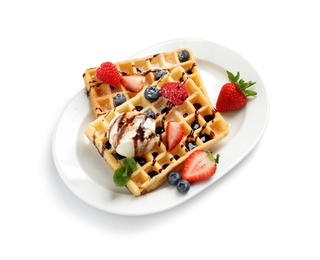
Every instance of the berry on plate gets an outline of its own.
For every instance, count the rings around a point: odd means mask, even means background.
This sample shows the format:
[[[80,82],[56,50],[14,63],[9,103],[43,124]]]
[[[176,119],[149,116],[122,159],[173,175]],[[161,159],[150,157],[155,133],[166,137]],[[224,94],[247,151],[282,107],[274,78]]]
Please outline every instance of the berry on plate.
[[[185,164],[181,173],[182,179],[186,180],[191,183],[193,182],[207,179],[211,177],[215,174],[217,166],[217,164],[219,160],[219,155],[216,156],[216,159],[210,151],[201,150],[197,150],[193,152],[192,152],[188,158],[186,159]]]
[[[256,83],[251,81],[247,82],[240,78],[240,74],[239,72],[235,75],[228,71],[227,71],[229,82],[224,84],[221,89],[216,103],[216,108],[219,112],[223,112],[240,109],[244,107],[247,103],[249,95],[253,97],[257,95],[255,91],[247,89]]]
[[[157,118],[156,117],[156,116],[153,110],[149,109],[148,109],[144,111],[144,115],[145,114],[152,118],[153,119]]]
[[[182,126],[179,122],[175,121],[171,120],[173,121],[168,121],[166,128],[166,135],[167,145],[167,149],[169,152],[173,150],[181,140],[184,134],[184,130]]]
[[[181,174],[179,172],[173,171],[171,172],[167,175],[167,181],[169,185],[176,186],[177,184],[181,179]]]
[[[151,86],[153,85],[149,86],[145,89],[144,96],[149,102],[153,102],[159,99],[160,95],[160,93],[159,89],[155,86]]]
[[[188,61],[190,58],[190,52],[189,54],[188,50],[183,50],[179,53],[178,58],[179,56],[179,61],[182,62]]]
[[[117,68],[113,63],[109,62],[105,62],[101,64],[99,68],[97,68],[96,73],[97,78],[103,82],[104,83],[106,83],[112,86],[115,86],[119,84],[120,82],[120,76],[119,72]]]
[[[121,77],[120,81],[123,86],[127,89],[133,92],[141,92],[139,91],[143,88],[146,81],[146,77],[140,74],[134,74],[132,75],[126,75]]]
[[[155,74],[154,79],[156,82],[158,80],[168,73],[168,71],[164,69],[160,69],[162,70],[158,70]]]
[[[187,180],[181,179],[177,184],[176,189],[177,187],[178,192],[182,194],[186,194],[189,190],[190,188],[190,184]]]
[[[184,83],[177,82],[167,82],[162,86],[160,90],[160,94],[165,97],[171,102],[175,105],[181,105],[187,99],[188,95],[188,90]]]
[[[113,98],[114,103],[114,107],[115,105],[116,107],[121,105],[122,104],[126,101],[126,98],[123,94],[119,93]]]

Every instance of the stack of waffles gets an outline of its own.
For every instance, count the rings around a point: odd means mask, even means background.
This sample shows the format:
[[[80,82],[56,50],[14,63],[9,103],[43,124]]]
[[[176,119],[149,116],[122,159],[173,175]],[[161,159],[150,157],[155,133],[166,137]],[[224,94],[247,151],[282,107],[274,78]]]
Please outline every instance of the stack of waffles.
[[[142,157],[134,158],[137,163],[137,170],[131,174],[131,178],[126,186],[133,196],[140,196],[158,188],[166,181],[166,176],[172,171],[181,171],[184,162],[192,151],[199,149],[208,150],[229,134],[229,125],[222,116],[212,105],[202,80],[194,57],[190,49],[183,48],[146,57],[115,63],[121,75],[142,74],[146,77],[145,87],[139,93],[131,92],[120,84],[116,86],[110,86],[99,81],[96,77],[96,68],[92,68],[85,71],[84,78],[87,93],[95,120],[89,124],[86,130],[86,136],[96,147],[100,154],[113,171],[121,166],[122,157],[112,148],[106,134],[109,124],[114,117],[124,112],[152,110],[156,116],[155,120],[157,128],[156,145]],[[166,82],[181,82],[185,84],[188,90],[188,98],[179,106],[175,106],[162,96],[156,102],[149,102],[144,96],[144,89],[151,85],[160,89]],[[170,152],[166,148],[166,137],[165,124],[170,120],[174,120],[182,124],[184,131],[184,136],[178,145]],[[114,106],[113,99],[119,92],[126,97],[126,102],[118,106]],[[180,61],[179,57],[180,51],[189,51],[190,56],[187,61]],[[168,71],[159,79],[154,77],[159,70]]]

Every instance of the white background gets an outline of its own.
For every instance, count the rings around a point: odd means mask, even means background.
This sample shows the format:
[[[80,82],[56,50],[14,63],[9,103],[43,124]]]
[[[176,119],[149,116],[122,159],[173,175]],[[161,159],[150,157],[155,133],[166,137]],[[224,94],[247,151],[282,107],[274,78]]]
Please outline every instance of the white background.
[[[316,1],[211,1],[208,7],[208,1],[166,1],[31,1],[0,1],[0,16],[1,130],[0,229],[0,259],[110,259],[112,255],[123,259],[194,259],[320,259],[320,218],[319,203],[320,195],[319,144],[319,69],[320,51],[319,30],[320,18]],[[52,154],[52,137],[60,116],[72,99],[83,87],[82,74],[86,68],[98,65],[104,60],[120,61],[150,46],[168,40],[187,37],[205,39],[224,45],[244,56],[256,69],[263,81],[270,97],[270,117],[265,133],[255,149],[234,169],[208,189],[182,205],[161,213],[138,217],[119,216],[103,212],[81,201],[65,186],[54,165]]]

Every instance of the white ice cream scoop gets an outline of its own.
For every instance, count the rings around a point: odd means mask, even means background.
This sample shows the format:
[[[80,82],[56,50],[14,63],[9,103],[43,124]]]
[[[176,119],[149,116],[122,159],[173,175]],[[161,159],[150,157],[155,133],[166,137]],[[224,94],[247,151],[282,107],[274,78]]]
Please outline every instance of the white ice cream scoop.
[[[107,136],[111,145],[115,149],[117,153],[125,157],[136,157],[143,156],[145,153],[150,151],[154,145],[156,136],[155,131],[155,120],[145,114],[136,112],[124,112],[113,118],[109,125],[107,132]]]

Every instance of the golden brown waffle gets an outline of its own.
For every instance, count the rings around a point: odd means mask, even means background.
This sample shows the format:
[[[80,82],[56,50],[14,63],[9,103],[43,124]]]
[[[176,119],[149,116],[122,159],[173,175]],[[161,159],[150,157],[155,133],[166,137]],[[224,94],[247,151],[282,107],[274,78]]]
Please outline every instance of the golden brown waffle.
[[[165,52],[142,58],[133,59],[115,63],[121,75],[142,74],[146,76],[146,85],[150,85],[154,83],[155,79],[155,73],[160,70],[165,69],[169,71],[177,66],[181,66],[187,71],[197,71],[198,69],[196,65],[194,56],[190,50],[186,48],[181,48],[170,52]],[[113,98],[119,93],[123,94],[127,100],[133,97],[137,94],[128,90],[120,84],[113,86],[103,83],[96,77],[96,71],[98,67],[94,67],[86,70],[83,76],[86,88],[87,94],[89,98],[93,113],[95,118],[101,115],[104,115],[114,108]],[[187,50],[191,57],[186,61],[179,61],[179,53],[183,50]],[[205,92],[205,88],[201,91]]]
[[[148,109],[152,109],[156,115],[157,138],[156,143],[151,151],[146,153],[142,158],[134,158],[137,162],[138,168],[131,176],[131,180],[126,185],[130,192],[135,196],[139,196],[147,193],[157,188],[165,182],[167,174],[174,170],[181,170],[183,163],[192,151],[196,149],[209,149],[215,144],[228,135],[229,131],[229,126],[220,113],[215,110],[207,96],[203,92],[204,87],[198,70],[194,71],[186,71],[183,67],[179,66],[171,70],[171,72],[154,84],[159,88],[167,82],[184,82],[188,89],[188,97],[181,106],[173,106],[166,98],[161,96],[157,101],[151,103],[144,98],[144,88],[135,96],[106,115],[98,118],[88,125],[86,131],[86,135],[97,148],[100,154],[110,166],[114,170],[121,166],[120,160],[124,158],[119,156],[111,146],[106,135],[109,122],[116,116],[123,112],[138,110],[144,111]],[[172,119],[179,122],[183,125],[185,133],[180,143],[169,153],[166,148],[166,137],[165,126],[167,121]]]

